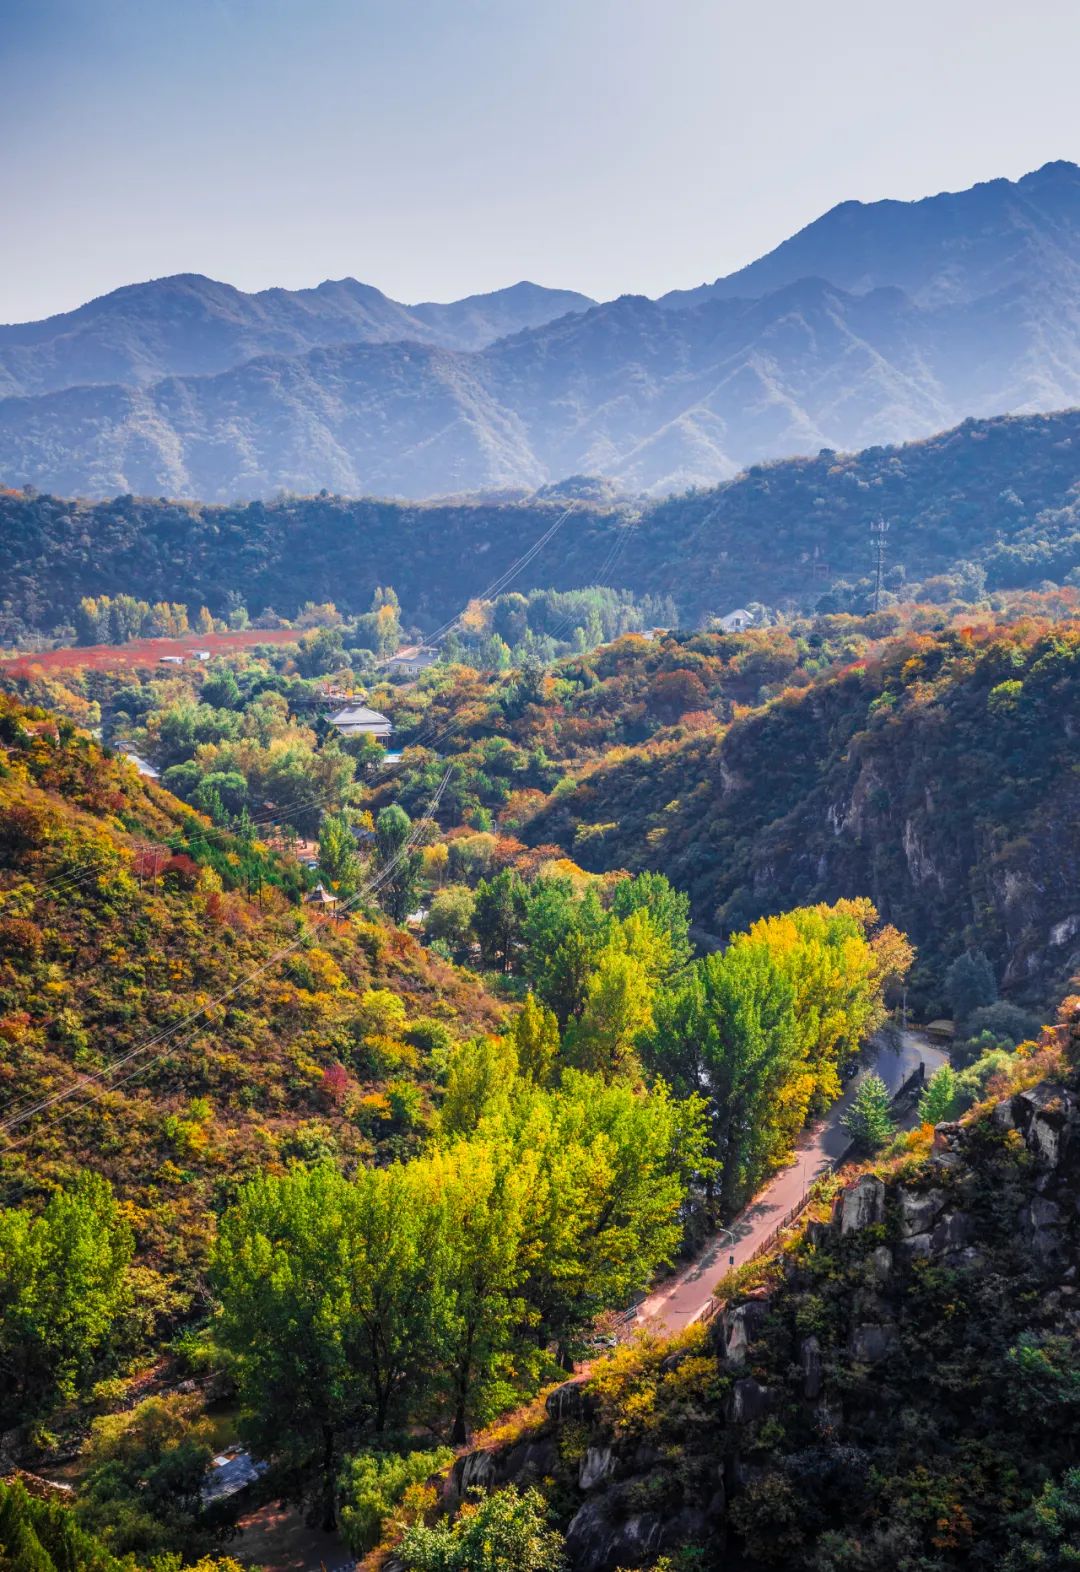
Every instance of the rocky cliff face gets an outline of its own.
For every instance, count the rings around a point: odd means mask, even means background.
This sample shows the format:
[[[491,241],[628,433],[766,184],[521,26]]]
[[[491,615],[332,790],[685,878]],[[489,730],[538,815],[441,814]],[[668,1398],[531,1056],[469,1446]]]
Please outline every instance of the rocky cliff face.
[[[509,1448],[461,1458],[448,1488],[451,1505],[476,1484],[541,1483],[562,1523],[575,1572],[613,1572],[689,1546],[715,1566],[878,1569],[1029,1565],[1007,1559],[1039,1525],[1029,1508],[1044,1486],[1067,1475],[1080,1437],[1080,1101],[1068,1079],[1051,1078],[1015,1091],[964,1124],[939,1126],[930,1152],[857,1177],[748,1295],[731,1300],[713,1323],[672,1345],[649,1341],[548,1397],[546,1423]],[[1073,1052],[1080,1041],[1080,1011],[1059,1034]]]
[[[1080,781],[1073,766],[1080,701],[1080,642],[1071,628],[1002,627],[899,640],[874,662],[861,663],[784,698],[724,731],[693,735],[664,752],[645,745],[587,774],[577,792],[559,794],[528,829],[532,838],[579,847],[596,868],[658,866],[690,893],[699,922],[720,932],[737,931],[762,913],[793,905],[868,894],[884,917],[908,933],[920,952],[911,995],[919,1007],[940,1010],[944,966],[967,945],[980,946],[992,957],[1000,986],[1040,1004],[1055,997],[1080,964]],[[579,825],[614,825],[602,839],[577,835]]]

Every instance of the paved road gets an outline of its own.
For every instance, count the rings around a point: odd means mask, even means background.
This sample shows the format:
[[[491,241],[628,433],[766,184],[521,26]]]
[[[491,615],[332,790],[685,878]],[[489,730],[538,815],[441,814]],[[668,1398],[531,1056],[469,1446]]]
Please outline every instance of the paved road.
[[[792,1164],[780,1171],[733,1222],[734,1248],[728,1235],[719,1233],[708,1239],[701,1254],[638,1306],[638,1322],[654,1317],[666,1331],[674,1332],[697,1320],[708,1306],[713,1287],[731,1265],[743,1265],[782,1219],[800,1200],[816,1178],[832,1169],[851,1143],[839,1120],[855,1095],[861,1074],[820,1124],[806,1133],[799,1144]],[[948,1057],[921,1034],[910,1030],[898,1033],[896,1045],[879,1044],[872,1067],[895,1093],[922,1060],[928,1078]]]

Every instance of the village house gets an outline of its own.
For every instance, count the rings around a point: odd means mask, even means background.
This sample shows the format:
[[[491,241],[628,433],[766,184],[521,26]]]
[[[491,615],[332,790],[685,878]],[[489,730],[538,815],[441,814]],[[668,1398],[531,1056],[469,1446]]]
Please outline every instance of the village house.
[[[387,740],[392,734],[393,726],[387,717],[363,704],[354,704],[343,708],[330,716],[329,720],[342,737],[369,736],[379,740]]]
[[[718,624],[721,630],[727,633],[742,633],[754,624],[754,615],[744,608],[739,608],[718,619]]]
[[[422,645],[403,648],[386,660],[385,665],[387,672],[392,675],[415,676],[439,659],[439,651],[435,647]]]

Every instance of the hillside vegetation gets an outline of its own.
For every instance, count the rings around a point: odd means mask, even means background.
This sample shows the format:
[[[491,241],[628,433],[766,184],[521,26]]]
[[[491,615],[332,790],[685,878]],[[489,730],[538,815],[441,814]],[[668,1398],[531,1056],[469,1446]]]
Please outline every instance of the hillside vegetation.
[[[1077,1002],[1073,999],[1063,1022],[964,1123],[922,1129],[899,1141],[889,1159],[839,1188],[834,1180],[821,1186],[809,1217],[775,1258],[724,1282],[724,1313],[671,1341],[649,1336],[602,1363],[581,1383],[561,1388],[497,1444],[459,1460],[448,1478],[442,1506],[459,1517],[407,1531],[396,1553],[409,1572],[425,1568],[469,1544],[475,1512],[465,1493],[476,1482],[495,1492],[482,1504],[488,1545],[510,1546],[509,1523],[530,1527],[550,1569],[564,1553],[575,1572],[610,1572],[618,1566],[732,1566],[805,1572],[946,1572],[957,1567],[1017,1572],[1074,1566],[1080,1525],[1077,1392],[1080,1374],[1074,1286],[1078,1183]]]
[[[469,975],[451,969],[374,913],[335,923],[314,920],[296,905],[303,871],[252,841],[225,836],[62,721],[0,700],[0,1040],[0,1095],[5,1123],[72,1087],[83,1074],[102,1079],[6,1132],[0,1152],[0,1185],[8,1206],[70,1183],[88,1166],[109,1178],[135,1231],[141,1260],[160,1274],[164,1303],[190,1305],[212,1232],[213,1210],[247,1174],[300,1159],[333,1158],[346,1165],[413,1151],[430,1112],[435,1076],[431,1057],[458,1037],[494,1027],[502,1010]]]
[[[725,726],[685,727],[682,735],[620,751],[586,767],[572,788],[562,787],[528,823],[527,840],[564,844],[588,867],[662,868],[690,894],[699,920],[721,933],[739,929],[752,917],[788,904],[866,892],[887,919],[908,932],[921,954],[916,999],[939,1003],[944,965],[968,945],[985,949],[1005,987],[1043,999],[1079,965],[1080,912],[1075,895],[1080,867],[1080,800],[1074,764],[1080,696],[1080,639],[1074,621],[1051,626],[1034,621],[899,638],[851,665],[794,688]],[[683,664],[693,669],[691,640]]]
[[[947,576],[971,599],[983,592],[1065,581],[1080,565],[1077,477],[1080,412],[968,422],[927,441],[845,455],[832,452],[760,466],[717,488],[633,509],[597,488],[581,486],[582,496],[416,505],[324,495],[222,507],[122,496],[104,504],[0,491],[0,607],[14,635],[22,625],[47,632],[74,619],[83,596],[134,594],[150,602],[182,602],[223,616],[240,600],[254,616],[269,608],[290,617],[307,602],[333,601],[346,615],[365,613],[379,585],[393,584],[410,617],[431,628],[512,565],[572,503],[572,514],[546,548],[515,578],[514,589],[576,589],[603,580],[643,595],[670,596],[685,624],[753,602],[866,610],[872,557],[868,524],[881,515],[889,521],[886,588],[893,593],[920,582],[928,599],[948,598]]]

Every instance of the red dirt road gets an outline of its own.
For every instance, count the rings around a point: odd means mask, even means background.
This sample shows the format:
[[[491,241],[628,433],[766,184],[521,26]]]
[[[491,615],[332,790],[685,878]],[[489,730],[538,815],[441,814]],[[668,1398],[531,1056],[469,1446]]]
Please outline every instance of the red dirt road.
[[[121,645],[77,646],[17,655],[0,661],[0,675],[23,677],[86,668],[148,667],[156,665],[164,655],[187,655],[196,650],[208,650],[213,654],[226,654],[261,644],[285,644],[299,640],[304,630],[261,630],[250,629],[240,632],[207,634],[195,632],[181,638],[161,638],[133,640]]]

